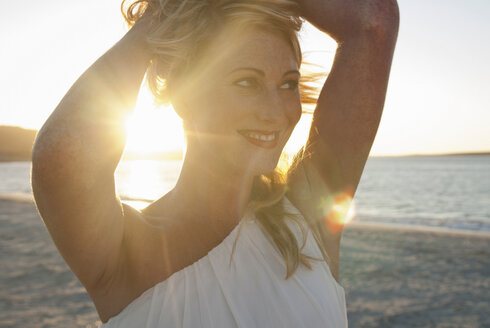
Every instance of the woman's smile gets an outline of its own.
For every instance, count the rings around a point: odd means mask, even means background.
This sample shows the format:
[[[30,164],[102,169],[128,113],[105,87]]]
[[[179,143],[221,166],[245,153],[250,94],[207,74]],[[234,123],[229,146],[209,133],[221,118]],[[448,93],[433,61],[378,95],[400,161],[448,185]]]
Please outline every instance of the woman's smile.
[[[239,130],[238,132],[249,142],[259,147],[268,149],[272,149],[276,147],[278,143],[279,137],[279,131],[274,131],[252,130]]]

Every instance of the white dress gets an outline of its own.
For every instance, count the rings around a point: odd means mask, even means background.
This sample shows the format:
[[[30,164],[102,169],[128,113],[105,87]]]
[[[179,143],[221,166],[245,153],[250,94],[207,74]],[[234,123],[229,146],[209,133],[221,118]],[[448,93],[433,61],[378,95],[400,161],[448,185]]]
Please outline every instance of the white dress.
[[[325,261],[310,261],[313,271],[301,265],[289,279],[285,280],[286,269],[283,258],[273,242],[269,240],[252,214],[248,213],[225,239],[205,256],[149,289],[132,302],[120,313],[101,326],[103,328],[115,327],[126,328],[182,327],[189,328],[216,328],[289,327],[293,328],[332,327],[347,327],[347,321],[344,289],[334,279]],[[303,253],[319,258],[323,258],[312,233],[308,229],[308,237]],[[301,246],[301,231],[294,222],[287,222]],[[285,198],[284,202],[286,210],[291,213],[299,214],[298,210]],[[231,264],[229,264],[232,248],[239,228],[241,230]]]

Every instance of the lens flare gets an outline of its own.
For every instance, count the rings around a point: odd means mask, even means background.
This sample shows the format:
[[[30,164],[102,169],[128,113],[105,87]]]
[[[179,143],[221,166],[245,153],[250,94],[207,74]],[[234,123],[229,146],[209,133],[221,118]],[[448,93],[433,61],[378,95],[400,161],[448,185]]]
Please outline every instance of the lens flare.
[[[326,203],[324,208],[325,210],[325,221],[331,231],[336,232],[340,230],[348,223],[352,220],[355,215],[355,208],[353,200],[349,193],[341,193],[341,194],[329,199]]]
[[[159,108],[154,105],[153,97],[147,87],[144,86],[141,90],[134,110],[128,118],[126,122],[126,132],[127,136],[126,145],[126,152],[133,154],[137,154],[148,155],[175,151],[184,149],[184,133],[181,120],[171,107],[165,107]]]

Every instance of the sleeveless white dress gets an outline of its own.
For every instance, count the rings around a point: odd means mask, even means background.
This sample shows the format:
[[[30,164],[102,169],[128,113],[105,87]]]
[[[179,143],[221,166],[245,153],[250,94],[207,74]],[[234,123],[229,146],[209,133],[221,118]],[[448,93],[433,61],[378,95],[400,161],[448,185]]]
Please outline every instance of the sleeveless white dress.
[[[324,261],[310,261],[313,271],[300,264],[297,271],[287,280],[284,260],[273,242],[267,238],[253,214],[249,212],[223,241],[198,261],[173,274],[164,281],[157,284],[142,294],[117,315],[109,319],[101,328],[117,327],[124,328],[154,328],[158,327],[215,328],[289,327],[293,328],[334,327],[347,327],[346,303],[344,289],[334,279],[328,266]],[[310,229],[303,253],[319,258],[323,258]],[[294,222],[290,221],[288,223],[301,246],[301,231]],[[285,208],[289,213],[299,214],[298,210],[285,198],[284,203]],[[240,233],[230,265],[230,254],[239,229]]]

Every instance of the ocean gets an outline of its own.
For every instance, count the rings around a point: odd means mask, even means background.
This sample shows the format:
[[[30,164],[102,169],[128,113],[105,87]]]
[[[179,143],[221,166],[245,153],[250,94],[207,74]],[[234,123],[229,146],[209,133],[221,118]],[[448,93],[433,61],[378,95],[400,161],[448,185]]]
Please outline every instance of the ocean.
[[[490,155],[474,155],[470,156],[454,155],[450,156],[377,157],[369,158],[352,205],[354,214],[352,221],[419,226],[490,232]],[[164,194],[174,186],[181,167],[181,161],[134,160],[121,162],[116,172],[115,177],[118,192],[122,200],[140,208]],[[8,162],[0,164],[0,197],[31,198],[30,177],[30,162]]]

